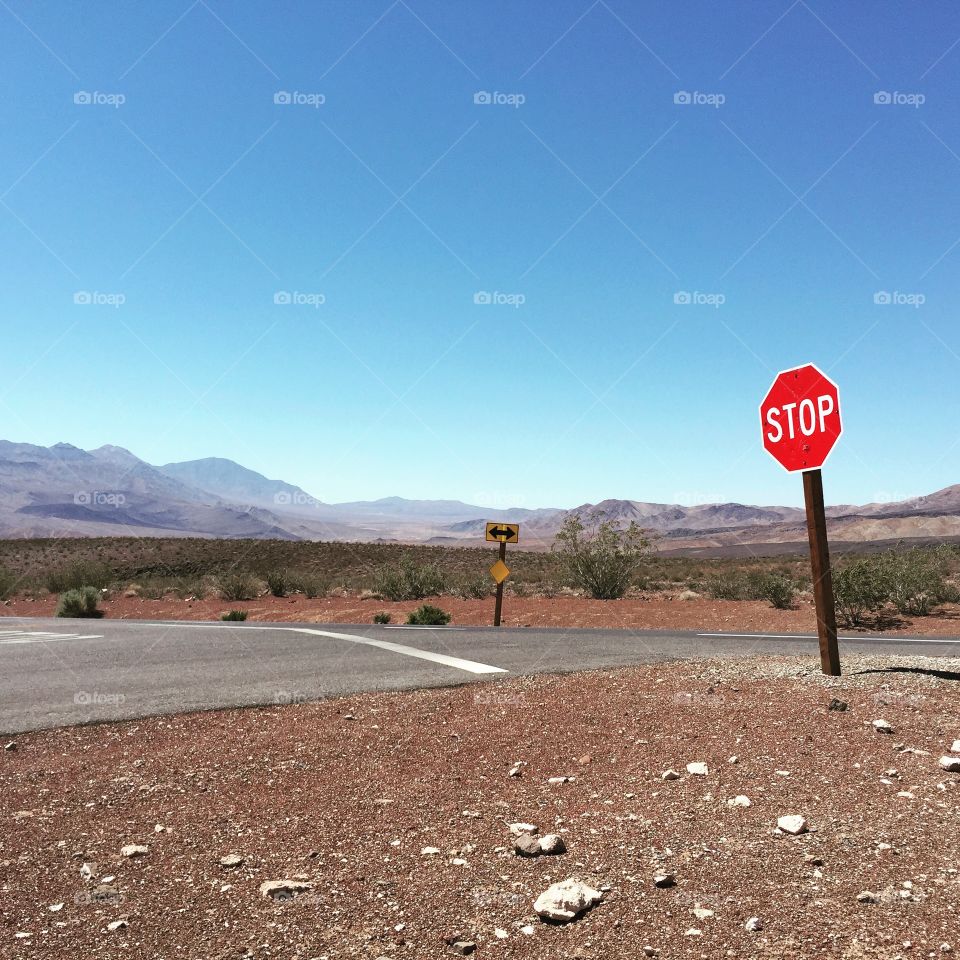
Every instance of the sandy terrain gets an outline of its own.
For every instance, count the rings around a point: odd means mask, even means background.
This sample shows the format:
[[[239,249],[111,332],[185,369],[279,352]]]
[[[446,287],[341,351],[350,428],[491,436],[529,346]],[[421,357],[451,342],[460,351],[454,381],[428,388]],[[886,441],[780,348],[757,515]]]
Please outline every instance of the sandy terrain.
[[[637,958],[648,945],[659,957],[929,957],[960,948],[960,877],[955,847],[960,777],[937,765],[960,730],[957,661],[854,661],[843,679],[822,678],[810,663],[768,660],[672,665],[573,676],[528,678],[453,689],[362,696],[297,706],[183,716],[21,735],[0,759],[0,956],[30,958],[330,958],[439,958],[455,955],[450,941],[471,941],[479,958]],[[572,876],[604,891],[602,902],[569,926],[550,926],[537,918],[531,904],[549,884]],[[522,820],[564,837],[568,853],[531,859],[516,857],[507,824]],[[261,883],[283,878],[310,885],[294,899],[280,903],[260,894]],[[810,831],[797,837],[776,832],[777,818],[788,813],[806,817]],[[120,849],[130,843],[148,847],[143,856],[125,857]],[[658,890],[652,877],[672,873],[676,886]],[[704,777],[685,771],[694,760],[708,764]],[[832,696],[849,703],[843,713],[827,709]],[[871,722],[883,717],[894,733],[877,733]],[[750,798],[748,808],[727,803],[739,794]],[[238,866],[219,864],[228,853],[242,858]],[[681,773],[670,783],[660,777],[670,767]],[[753,916],[763,929],[744,929]],[[520,777],[507,773],[520,760]]]
[[[775,610],[765,601],[682,600],[662,595],[612,601],[599,601],[574,597],[532,598],[506,597],[504,604],[503,626],[564,627],[603,627],[731,632],[816,632],[813,603],[802,598],[795,610]],[[263,597],[255,601],[231,602],[214,599],[198,600],[119,598],[101,603],[106,617],[113,619],[218,620],[227,609],[247,610],[250,621],[369,623],[377,612],[390,612],[393,623],[402,623],[419,602],[393,602],[351,596],[308,599],[298,595],[286,598]],[[870,627],[910,635],[960,635],[960,607],[947,605],[936,616],[890,619]],[[479,625],[492,623],[493,599],[467,600],[445,596],[428,600],[451,613],[455,624]],[[56,598],[38,600],[15,599],[0,604],[0,616],[48,617],[54,614]]]

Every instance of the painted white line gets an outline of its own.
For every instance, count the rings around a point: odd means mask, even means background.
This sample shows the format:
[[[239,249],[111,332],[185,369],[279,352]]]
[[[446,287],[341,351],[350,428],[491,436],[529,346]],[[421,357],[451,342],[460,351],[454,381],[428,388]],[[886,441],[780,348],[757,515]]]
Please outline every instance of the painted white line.
[[[508,673],[505,669],[455,657],[421,650],[405,645],[365,637],[305,628],[278,628],[294,632],[328,637],[376,647],[407,656],[426,660],[476,674],[489,674]]]
[[[873,641],[905,643],[921,643],[960,644],[960,639],[948,639],[932,636],[910,637],[879,637],[841,636],[837,639],[844,642],[869,642]],[[791,639],[802,640],[807,639],[814,640],[818,639],[817,635],[791,635],[752,634],[714,633],[697,633],[697,637],[728,638],[768,639]]]
[[[72,640],[103,639],[102,635],[45,634],[37,634],[26,632],[22,632],[18,634],[0,636],[0,645],[29,644],[41,644]]]

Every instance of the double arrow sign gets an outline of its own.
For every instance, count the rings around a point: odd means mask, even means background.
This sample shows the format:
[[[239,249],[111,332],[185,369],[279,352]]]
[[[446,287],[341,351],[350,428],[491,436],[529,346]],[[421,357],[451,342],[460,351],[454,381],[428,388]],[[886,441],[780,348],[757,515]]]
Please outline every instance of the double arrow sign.
[[[506,544],[519,542],[519,524],[488,522],[486,526],[486,540],[499,543],[499,558],[489,570],[497,585],[494,625],[500,627],[504,582],[511,572],[505,564]]]

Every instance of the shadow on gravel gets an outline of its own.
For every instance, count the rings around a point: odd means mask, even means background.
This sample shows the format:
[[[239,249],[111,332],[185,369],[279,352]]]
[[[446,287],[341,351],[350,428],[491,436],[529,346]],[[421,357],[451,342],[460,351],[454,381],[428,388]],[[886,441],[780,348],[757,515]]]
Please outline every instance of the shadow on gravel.
[[[925,675],[948,681],[960,681],[960,672],[943,670],[918,668],[918,667],[893,666],[885,668],[868,669],[856,671],[855,675],[882,673],[905,673]]]

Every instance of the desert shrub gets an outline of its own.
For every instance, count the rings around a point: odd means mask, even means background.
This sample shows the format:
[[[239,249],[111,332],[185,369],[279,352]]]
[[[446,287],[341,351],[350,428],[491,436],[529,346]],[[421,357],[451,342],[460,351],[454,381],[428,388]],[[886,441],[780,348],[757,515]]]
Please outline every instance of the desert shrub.
[[[267,574],[266,579],[268,590],[272,596],[280,598],[287,596],[290,589],[290,584],[288,575],[281,571],[272,571]]]
[[[381,566],[375,573],[375,589],[378,594],[392,601],[416,600],[441,594],[446,586],[443,572],[438,563],[418,563],[412,555],[407,554],[401,557],[397,564]]]
[[[445,625],[449,623],[452,618],[450,614],[443,610],[435,606],[424,604],[408,614],[407,625]]]
[[[64,567],[56,568],[48,571],[45,580],[45,586],[52,593],[64,593],[68,591],[81,589],[88,586],[99,588],[107,587],[113,581],[113,575],[108,565],[82,560],[78,560]]]
[[[740,600],[747,599],[748,587],[746,579],[742,574],[734,573],[723,573],[708,577],[703,584],[703,589],[712,599],[727,600]]]
[[[96,588],[88,585],[80,588],[68,590],[61,595],[54,616],[64,618],[99,618],[103,617],[103,611],[98,609],[99,594]]]
[[[184,578],[176,583],[175,591],[176,595],[181,599],[195,598],[199,600],[204,598],[207,592],[207,586],[202,578]]]
[[[377,624],[387,624],[391,622],[392,618],[390,614],[385,612],[379,612],[373,616],[373,622]]]
[[[302,594],[310,599],[325,596],[331,587],[329,579],[310,573],[297,573],[290,575],[288,588],[289,592]]]
[[[240,601],[256,599],[260,595],[261,586],[260,582],[250,574],[242,571],[235,571],[222,575],[218,580],[218,586],[221,598],[230,601]]]
[[[574,586],[587,590],[594,599],[619,599],[626,593],[642,561],[650,554],[650,541],[641,528],[632,521],[625,529],[594,512],[585,518],[575,514],[567,517],[555,538],[553,549],[558,552],[569,579]]]
[[[951,599],[956,594],[947,581],[947,557],[944,551],[919,548],[903,551],[888,551],[877,558],[881,577],[886,589],[887,598],[901,614],[916,616],[927,616],[932,608]]]
[[[793,604],[798,588],[796,582],[790,577],[780,573],[756,573],[750,576],[750,590],[754,598],[768,600],[775,609],[789,609]]]
[[[863,623],[866,615],[880,610],[888,598],[888,585],[883,569],[883,562],[877,557],[869,557],[853,561],[833,571],[833,583],[836,613],[842,624],[849,627],[857,626]]]
[[[18,582],[17,576],[11,571],[0,566],[0,601],[8,599],[12,594]]]
[[[230,611],[221,615],[221,621],[243,621],[247,620],[248,615],[247,611],[241,610],[230,610]]]
[[[457,596],[467,599],[484,599],[492,594],[493,584],[492,580],[481,575],[472,578],[462,579],[453,587],[452,592]]]

